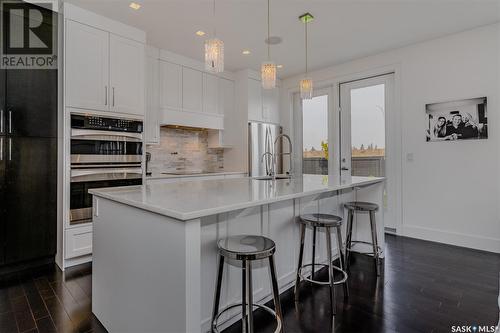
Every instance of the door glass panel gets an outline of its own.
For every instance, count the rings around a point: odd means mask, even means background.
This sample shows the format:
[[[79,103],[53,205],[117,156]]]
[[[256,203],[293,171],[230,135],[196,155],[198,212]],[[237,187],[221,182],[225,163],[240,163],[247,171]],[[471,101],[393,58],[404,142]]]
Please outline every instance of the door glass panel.
[[[303,150],[303,174],[317,174],[328,175],[328,95],[321,95],[308,100],[303,100]]]
[[[351,90],[351,135],[352,157],[351,163],[353,176],[385,176],[385,84],[370,86]]]

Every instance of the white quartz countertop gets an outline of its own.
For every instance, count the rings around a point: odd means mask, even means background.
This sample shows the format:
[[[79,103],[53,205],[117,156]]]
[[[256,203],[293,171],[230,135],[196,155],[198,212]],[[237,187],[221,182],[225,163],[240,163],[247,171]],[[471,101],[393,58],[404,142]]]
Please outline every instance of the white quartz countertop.
[[[188,186],[184,183],[173,183],[109,188],[105,189],[95,189],[89,190],[90,194],[180,220],[188,220],[260,205],[312,195],[345,189],[370,185],[384,181],[384,178],[366,177],[351,177],[347,180],[336,181],[322,175],[302,175],[290,179],[274,180],[259,180],[252,178],[218,179],[191,181]]]
[[[181,178],[196,177],[216,176],[233,175],[242,175],[246,174],[245,172],[229,171],[218,171],[214,172],[206,172],[202,173],[186,174],[176,174],[160,173],[156,172],[146,176],[146,180],[159,179]]]

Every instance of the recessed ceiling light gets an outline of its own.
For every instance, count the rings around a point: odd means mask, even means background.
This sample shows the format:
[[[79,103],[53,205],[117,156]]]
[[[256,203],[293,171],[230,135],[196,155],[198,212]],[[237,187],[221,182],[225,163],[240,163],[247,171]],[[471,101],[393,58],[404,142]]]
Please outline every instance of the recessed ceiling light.
[[[205,32],[200,30],[196,32],[196,35],[200,36],[204,36],[205,34]]]
[[[137,10],[141,8],[141,5],[137,3],[133,2],[131,2],[129,6],[131,8],[135,10]]]
[[[277,65],[278,70],[279,69],[283,68],[283,65],[279,64],[280,65]]]
[[[242,51],[242,54],[247,55],[249,55],[251,53],[250,50],[246,50],[246,49]]]

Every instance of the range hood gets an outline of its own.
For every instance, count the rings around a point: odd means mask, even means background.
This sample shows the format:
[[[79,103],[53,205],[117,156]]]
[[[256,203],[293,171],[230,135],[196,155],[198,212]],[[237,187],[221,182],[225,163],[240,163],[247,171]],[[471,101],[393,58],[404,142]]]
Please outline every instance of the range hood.
[[[162,113],[163,115],[160,121],[160,126],[180,126],[185,127],[205,129],[222,130],[224,129],[224,115],[220,114],[207,113],[199,112],[194,112],[174,110],[169,110]]]

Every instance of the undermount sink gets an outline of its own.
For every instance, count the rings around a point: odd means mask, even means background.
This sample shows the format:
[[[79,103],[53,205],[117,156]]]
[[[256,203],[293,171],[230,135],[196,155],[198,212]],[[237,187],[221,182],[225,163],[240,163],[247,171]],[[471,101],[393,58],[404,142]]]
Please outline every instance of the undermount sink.
[[[289,175],[277,175],[279,176],[275,176],[274,179],[278,180],[283,179],[289,179],[292,177]],[[257,177],[253,179],[260,180],[273,180],[273,178],[272,176],[263,176],[261,177]]]

